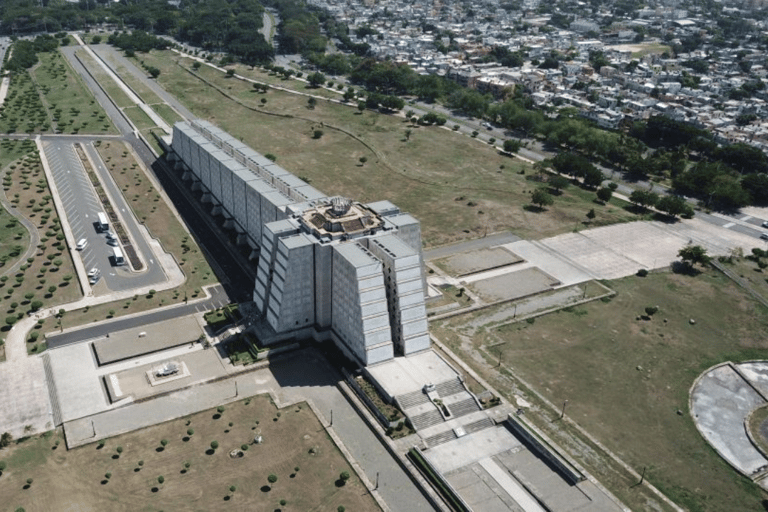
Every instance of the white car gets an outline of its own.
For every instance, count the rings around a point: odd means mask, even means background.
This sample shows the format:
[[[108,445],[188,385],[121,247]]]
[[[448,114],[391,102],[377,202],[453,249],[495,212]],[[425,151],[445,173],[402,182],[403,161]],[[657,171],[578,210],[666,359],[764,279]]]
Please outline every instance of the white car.
[[[100,271],[97,267],[93,267],[88,271],[87,276],[90,278],[92,278],[100,275]]]
[[[764,221],[761,225],[763,227],[768,228],[768,221]]]
[[[118,246],[118,240],[115,238],[108,238],[107,240],[107,244],[111,246]]]
[[[100,279],[100,274],[96,274],[98,275],[91,276],[89,279],[90,286],[91,285],[95,285]]]
[[[77,242],[76,247],[77,250],[82,250],[86,247],[88,242],[87,239],[83,238]]]
[[[768,233],[762,233],[760,236],[760,238],[764,240],[768,240]]]
[[[110,231],[107,231],[106,234],[106,238],[109,239],[117,239],[117,238],[116,234]]]

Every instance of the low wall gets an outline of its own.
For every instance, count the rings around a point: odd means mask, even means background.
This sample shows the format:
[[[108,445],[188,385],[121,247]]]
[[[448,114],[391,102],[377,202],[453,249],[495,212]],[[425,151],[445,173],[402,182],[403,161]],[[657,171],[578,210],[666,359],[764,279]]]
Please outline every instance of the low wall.
[[[519,419],[510,413],[505,424],[513,433],[519,437],[534,451],[552,465],[573,485],[586,479],[586,477],[569,463],[561,457],[549,443],[542,438]]]

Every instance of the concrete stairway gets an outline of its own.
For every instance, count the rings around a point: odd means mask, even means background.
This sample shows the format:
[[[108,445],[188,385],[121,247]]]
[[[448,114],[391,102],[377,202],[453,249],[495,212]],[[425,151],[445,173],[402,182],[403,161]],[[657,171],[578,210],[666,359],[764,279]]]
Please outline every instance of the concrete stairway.
[[[422,390],[412,392],[408,393],[396,397],[398,403],[403,410],[427,403],[429,402],[429,398],[427,396]]]
[[[411,424],[417,431],[440,423],[444,421],[442,416],[436,408],[425,413],[420,414],[416,416],[410,417]]]
[[[486,417],[484,418],[467,424],[463,426],[464,430],[468,434],[492,427],[496,424],[490,418]]]
[[[48,385],[47,387],[52,408],[53,421],[55,426],[61,425],[63,422],[59,404],[57,391],[50,362],[49,354],[45,353],[42,357],[45,374]]]
[[[452,413],[453,417],[460,417],[482,410],[473,397],[466,392],[463,392],[468,396],[465,398],[457,402],[452,403],[449,407],[450,412]]]
[[[455,379],[437,384],[435,386],[435,390],[439,395],[442,398],[459,393],[466,392],[466,390],[461,380],[457,377]]]
[[[433,447],[450,441],[457,438],[455,433],[452,429],[429,437],[424,440],[428,447]]]

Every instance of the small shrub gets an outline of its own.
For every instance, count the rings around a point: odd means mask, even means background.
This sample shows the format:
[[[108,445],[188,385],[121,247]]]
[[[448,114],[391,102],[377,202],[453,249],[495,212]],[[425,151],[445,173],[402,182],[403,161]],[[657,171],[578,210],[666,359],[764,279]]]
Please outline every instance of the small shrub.
[[[277,477],[275,474],[270,474],[268,477],[268,481],[273,484],[277,481],[278,478]]]
[[[215,450],[219,447],[219,443],[216,441],[212,441],[210,444],[211,448],[214,450]]]

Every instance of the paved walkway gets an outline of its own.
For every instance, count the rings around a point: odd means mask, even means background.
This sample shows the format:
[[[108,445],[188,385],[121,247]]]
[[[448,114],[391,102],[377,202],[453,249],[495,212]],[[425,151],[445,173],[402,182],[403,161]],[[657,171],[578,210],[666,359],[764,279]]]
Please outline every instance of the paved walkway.
[[[391,510],[414,512],[435,510],[336,386],[343,379],[315,350],[305,350],[271,363],[269,367],[240,375],[218,383],[186,389],[174,394],[66,423],[65,430],[68,446],[74,446],[166,421],[252,395],[269,393],[280,408],[297,402],[308,401],[322,423],[364,473],[369,484],[378,478],[379,486],[378,491]]]
[[[16,438],[28,432],[40,432],[53,428],[52,417],[52,404],[49,395],[49,384],[46,378],[42,359],[40,355],[28,357],[25,339],[39,318],[51,318],[60,308],[68,311],[107,302],[126,299],[136,294],[147,294],[149,289],[143,290],[130,290],[97,297],[90,296],[74,302],[38,312],[36,315],[27,317],[15,324],[6,337],[6,362],[0,364],[0,412],[0,432],[9,432]],[[173,306],[154,311],[148,316],[155,315],[170,314],[174,316],[181,310],[186,312],[188,308],[193,308],[210,303],[216,296],[210,294],[208,289],[218,285],[213,285],[204,289],[206,297],[185,306]],[[146,323],[144,317],[148,314],[144,313],[118,320],[126,322]],[[165,286],[176,287],[182,283],[169,282]],[[104,328],[99,325],[95,325],[88,328]],[[106,325],[113,325],[107,320]],[[28,425],[32,430],[25,429]]]
[[[760,362],[737,364],[726,362],[708,370],[698,378],[691,390],[690,403],[690,412],[698,430],[716,452],[741,473],[753,479],[758,478],[768,467],[768,460],[753,444],[747,432],[747,422],[752,411],[767,404],[764,395],[768,363]],[[761,478],[758,483],[765,489],[768,483]]]

